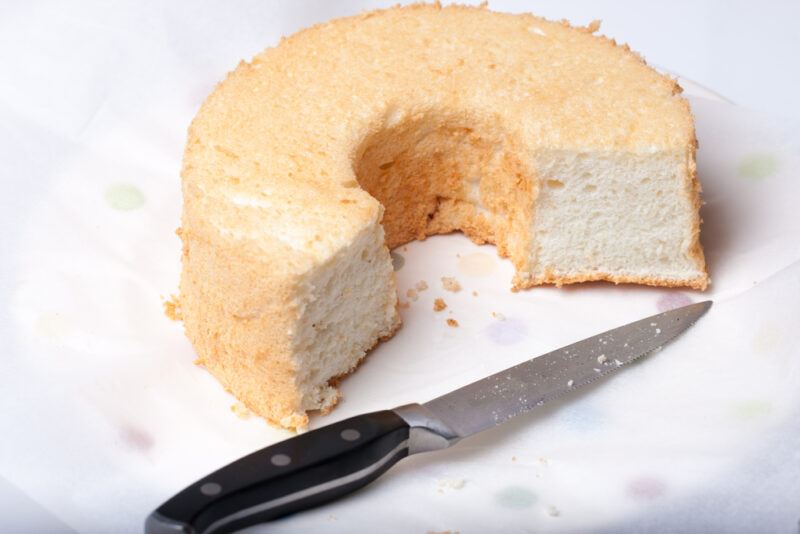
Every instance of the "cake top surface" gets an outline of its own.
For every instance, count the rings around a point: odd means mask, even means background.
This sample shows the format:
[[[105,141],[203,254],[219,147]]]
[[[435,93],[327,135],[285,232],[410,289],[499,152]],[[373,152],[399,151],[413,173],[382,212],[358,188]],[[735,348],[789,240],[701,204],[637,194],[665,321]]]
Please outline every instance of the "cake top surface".
[[[367,221],[380,219],[382,207],[358,186],[353,168],[366,137],[400,123],[424,116],[421,129],[446,124],[495,129],[512,135],[524,159],[534,159],[538,150],[646,153],[667,150],[683,151],[695,141],[691,112],[676,83],[647,66],[638,55],[606,38],[592,35],[596,27],[578,28],[526,14],[501,14],[477,7],[414,5],[339,19],[301,31],[238,66],[206,100],[191,127],[183,168],[184,194],[195,231],[212,230],[257,247],[296,268],[327,258],[358,233]]]

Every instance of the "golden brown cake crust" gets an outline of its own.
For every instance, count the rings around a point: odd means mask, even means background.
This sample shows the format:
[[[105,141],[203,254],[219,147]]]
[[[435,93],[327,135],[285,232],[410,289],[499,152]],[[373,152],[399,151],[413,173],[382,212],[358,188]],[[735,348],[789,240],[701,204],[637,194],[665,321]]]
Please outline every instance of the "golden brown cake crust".
[[[186,332],[207,369],[251,411],[282,427],[297,428],[308,423],[298,390],[297,325],[305,305],[298,296],[310,273],[323,269],[334,256],[383,219],[389,247],[429,235],[461,230],[477,243],[496,243],[499,255],[510,257],[519,274],[527,270],[529,239],[522,230],[530,221],[538,189],[536,171],[523,164],[539,149],[639,153],[658,150],[686,153],[686,194],[698,211],[701,199],[694,160],[696,143],[691,112],[675,81],[650,69],[639,56],[608,38],[592,35],[598,24],[578,29],[525,14],[509,15],[471,7],[416,4],[339,19],[303,30],[235,68],[206,100],[191,125],[182,168],[184,206],[182,218],[183,266],[179,301]],[[571,276],[517,274],[515,288],[596,280],[705,289],[708,276],[677,280],[595,272]],[[479,193],[492,209],[508,215],[490,220],[475,207],[450,161],[437,152],[442,146],[458,153],[459,160],[491,170]],[[701,272],[706,273],[696,216],[690,253]],[[369,178],[391,175],[410,187],[408,193],[389,190],[388,182]],[[399,155],[385,138],[388,132],[410,149]],[[429,143],[414,141],[420,131],[426,132]],[[396,204],[381,206],[383,196],[395,198]],[[399,324],[395,316],[385,328],[393,332]]]

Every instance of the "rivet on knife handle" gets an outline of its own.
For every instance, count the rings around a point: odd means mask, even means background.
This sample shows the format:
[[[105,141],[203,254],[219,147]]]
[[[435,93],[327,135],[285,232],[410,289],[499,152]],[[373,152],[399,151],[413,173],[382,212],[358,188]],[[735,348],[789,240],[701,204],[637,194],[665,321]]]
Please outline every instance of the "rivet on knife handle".
[[[289,439],[251,454],[195,482],[166,502],[148,517],[145,526],[146,534],[206,534],[231,532],[335,499],[356,490],[377,478],[398,461],[409,454],[409,424],[392,411],[382,411],[354,417]]]

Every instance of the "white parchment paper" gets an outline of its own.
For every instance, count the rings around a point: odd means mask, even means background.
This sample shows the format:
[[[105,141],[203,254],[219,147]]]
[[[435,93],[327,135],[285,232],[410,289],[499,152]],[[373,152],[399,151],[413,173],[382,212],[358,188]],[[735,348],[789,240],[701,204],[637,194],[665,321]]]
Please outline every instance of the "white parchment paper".
[[[800,305],[800,129],[794,125],[703,98],[692,98],[700,142],[699,171],[705,192],[703,241],[714,284],[707,293],[600,284],[510,292],[511,264],[498,259],[492,246],[477,247],[460,235],[436,237],[394,251],[405,324],[394,340],[381,345],[343,386],[344,400],[330,416],[312,421],[318,426],[362,412],[428,399],[534,355],[658,311],[709,297],[716,302],[710,314],[668,349],[601,386],[463,442],[453,450],[407,459],[370,487],[342,501],[253,530],[268,532],[587,532],[795,532],[800,514],[800,353],[797,349]],[[180,325],[164,318],[160,302],[177,288],[179,265],[179,169],[186,128],[203,98],[235,63],[299,27],[341,13],[342,8],[255,2],[214,5],[107,4],[63,6],[48,3],[6,8],[0,24],[0,60],[12,78],[0,84],[0,155],[4,166],[0,248],[0,334],[4,343],[0,360],[0,477],[37,505],[45,520],[82,532],[138,532],[149,510],[193,480],[244,454],[290,436],[255,418],[241,419],[229,409],[235,402],[194,360]],[[29,33],[28,17],[46,17],[49,31]],[[464,288],[456,294],[443,290],[441,276],[454,276]],[[422,279],[430,286],[413,301],[404,294]],[[449,309],[434,315],[432,301],[444,297]],[[446,326],[447,317],[457,319],[459,328]]]

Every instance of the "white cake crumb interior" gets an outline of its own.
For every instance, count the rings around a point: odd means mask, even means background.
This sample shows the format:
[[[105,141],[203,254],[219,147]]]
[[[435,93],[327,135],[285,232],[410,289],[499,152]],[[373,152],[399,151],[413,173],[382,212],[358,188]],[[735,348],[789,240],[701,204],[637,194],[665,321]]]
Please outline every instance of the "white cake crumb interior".
[[[682,152],[662,152],[642,154],[570,152],[559,151],[537,155],[535,166],[542,177],[531,229],[533,237],[531,255],[534,279],[548,272],[560,277],[611,273],[633,277],[657,277],[679,281],[703,276],[691,254],[694,209],[685,178],[686,154]]]
[[[383,231],[379,224],[366,229],[352,245],[340,251],[321,268],[316,270],[302,285],[297,297],[300,312],[297,330],[293,337],[296,341],[297,387],[302,396],[301,410],[325,409],[335,404],[338,394],[336,388],[329,385],[330,379],[350,373],[379,338],[391,335],[398,324],[396,309],[397,299],[394,286],[385,284],[393,275],[392,266],[384,241]]]

